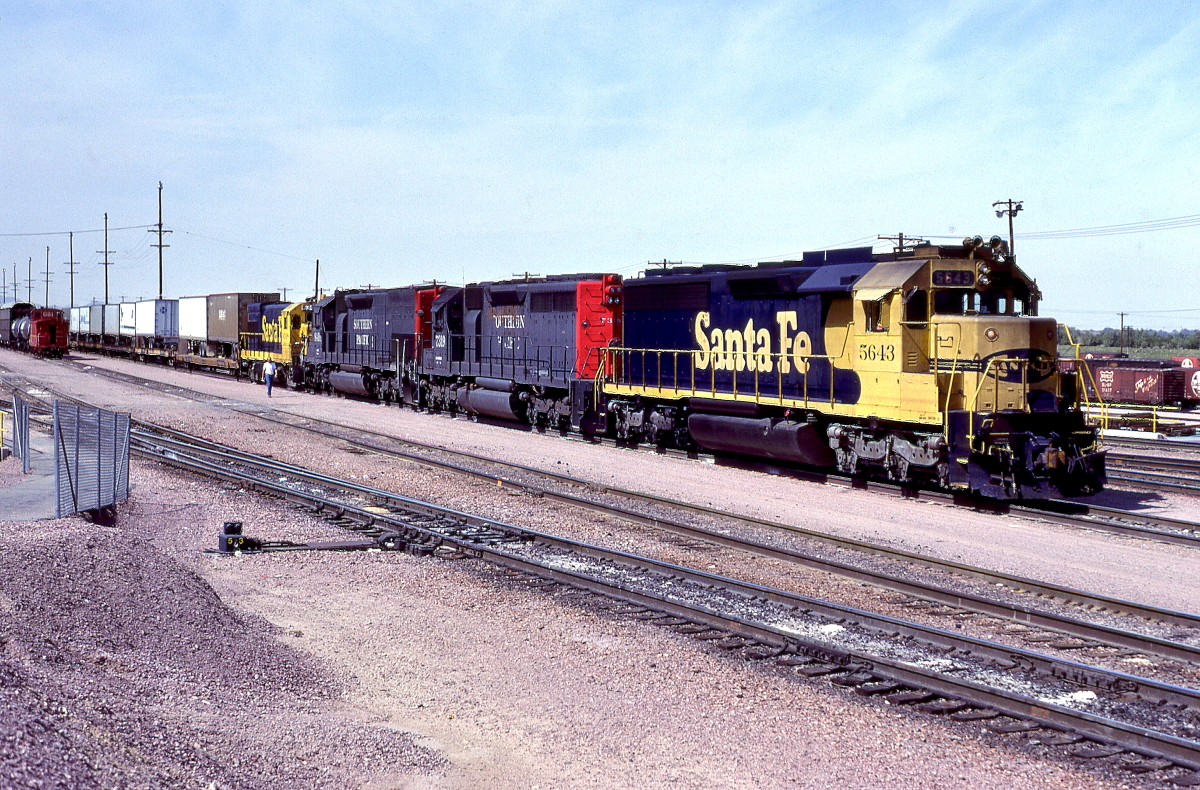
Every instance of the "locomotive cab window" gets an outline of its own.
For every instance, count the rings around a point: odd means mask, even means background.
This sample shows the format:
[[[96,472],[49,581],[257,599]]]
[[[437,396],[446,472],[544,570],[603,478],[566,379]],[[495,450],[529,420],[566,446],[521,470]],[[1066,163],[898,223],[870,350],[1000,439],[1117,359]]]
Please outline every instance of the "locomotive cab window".
[[[980,314],[1006,315],[1010,313],[1009,297],[1006,292],[998,290],[992,290],[978,294],[978,310]]]
[[[975,292],[960,290],[939,290],[934,292],[934,313],[941,315],[962,315],[968,312],[973,312],[975,308]]]
[[[864,326],[867,332],[888,332],[890,322],[890,298],[886,297],[882,299],[862,302],[864,310]]]
[[[928,292],[914,286],[905,295],[904,300],[905,322],[910,323],[927,323],[929,314],[928,305]]]

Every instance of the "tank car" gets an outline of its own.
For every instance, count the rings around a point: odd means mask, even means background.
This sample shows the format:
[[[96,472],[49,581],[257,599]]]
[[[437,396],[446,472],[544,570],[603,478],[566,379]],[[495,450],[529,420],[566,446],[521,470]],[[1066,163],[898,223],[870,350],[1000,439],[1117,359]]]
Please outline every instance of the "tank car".
[[[900,483],[928,483],[996,498],[1044,498],[1096,491],[1105,481],[1104,457],[1076,402],[1076,380],[1058,373],[1056,321],[1037,316],[1038,290],[996,237],[988,245],[977,237],[953,246],[922,245],[890,254],[874,254],[870,248],[805,253],[802,260],[758,264],[667,268],[624,283],[625,315],[623,345],[603,351],[594,410],[618,436],[835,467],[846,473],[885,476]]]

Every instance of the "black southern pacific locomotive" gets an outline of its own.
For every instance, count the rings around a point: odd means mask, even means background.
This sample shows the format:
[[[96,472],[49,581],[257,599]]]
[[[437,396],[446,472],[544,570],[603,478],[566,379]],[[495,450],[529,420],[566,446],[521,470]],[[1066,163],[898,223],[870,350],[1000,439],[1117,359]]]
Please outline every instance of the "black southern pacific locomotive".
[[[1057,323],[1037,316],[1038,289],[1013,261],[1002,240],[973,238],[954,246],[925,245],[879,255],[868,248],[805,253],[801,260],[757,264],[667,267],[627,281],[615,274],[577,274],[452,286],[433,284],[378,290],[338,291],[313,303],[251,304],[231,363],[254,376],[266,359],[275,359],[292,386],[349,393],[436,411],[471,414],[646,443],[751,455],[1002,498],[1041,498],[1094,492],[1105,483],[1104,457],[1076,402],[1076,378],[1057,371]]]

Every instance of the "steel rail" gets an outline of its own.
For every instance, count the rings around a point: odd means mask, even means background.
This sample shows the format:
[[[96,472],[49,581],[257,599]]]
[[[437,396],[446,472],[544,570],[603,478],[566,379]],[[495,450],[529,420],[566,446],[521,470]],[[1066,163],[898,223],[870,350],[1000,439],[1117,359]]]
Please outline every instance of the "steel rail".
[[[1080,620],[1032,608],[907,579],[747,538],[736,538],[694,525],[649,515],[565,493],[537,490],[537,494],[544,498],[730,548],[830,573],[890,590],[965,609],[1153,655],[1200,664],[1200,647]],[[155,435],[162,428],[139,422],[133,436],[140,441],[190,452],[203,452],[217,458],[232,459],[276,472],[304,477],[315,482],[328,482],[329,477],[288,463],[262,457],[169,429],[170,438]],[[1065,596],[1094,605],[1102,601],[1107,609],[1200,629],[1200,616],[1157,608],[1118,599],[1104,598],[1068,588],[1059,588]],[[404,502],[411,501],[373,487],[355,485],[360,493],[388,501]],[[1011,585],[1015,577],[1003,577]]]
[[[1200,548],[1200,524],[1153,515],[1122,511],[1075,502],[1054,500],[1041,507],[1005,502],[985,503],[978,500],[963,501],[962,496],[950,492],[919,490],[886,482],[804,471],[776,465],[759,458],[755,463],[756,468],[776,469],[793,477],[831,484],[865,489],[903,498],[922,498],[1001,513],[1014,513],[1055,523],[1117,533],[1125,536]],[[242,407],[226,398],[185,387],[120,371],[83,364],[78,360],[64,359],[57,363],[127,383],[137,383],[143,386],[153,385],[178,396],[225,407],[268,421],[308,430],[312,429],[279,419],[271,414],[286,414],[296,419],[339,427],[348,430],[361,430],[318,418],[301,416],[273,408],[246,403]],[[1097,523],[1088,519],[1090,515],[1114,515],[1183,530],[1184,534],[1125,524]],[[394,441],[404,442],[415,447],[440,451],[474,459],[500,463],[490,459],[389,436]],[[513,463],[514,468],[548,476],[554,474],[521,467]],[[740,464],[740,459],[725,459],[721,461]],[[1194,489],[1184,486],[1183,490],[1190,491]],[[686,455],[682,450],[677,455]]]
[[[1012,715],[1071,730],[1142,754],[1161,755],[1184,767],[1200,768],[1200,743],[1015,691],[959,677],[921,665],[805,637],[778,625],[685,600],[679,591],[669,594],[634,585],[631,579],[614,580],[513,551],[503,543],[498,546],[469,538],[449,536],[435,528],[414,524],[330,500],[313,492],[298,491],[279,481],[255,477],[169,449],[160,459],[321,507],[331,505],[372,524],[394,525],[396,535],[414,531],[502,565],[682,616],[795,654],[811,656],[928,690],[951,699],[962,699]],[[1200,711],[1200,691],[1046,656],[1029,650],[994,643],[726,577],[526,529],[403,497],[421,508],[421,516],[434,510],[459,523],[464,517],[521,540],[610,563],[667,580],[685,580],[705,588],[720,588],[747,600],[775,603],[794,613],[840,622],[853,622],[885,639],[909,637],[962,660],[980,656],[1003,667],[1019,666],[1050,679],[1126,695],[1134,694],[1155,706],[1177,706]],[[329,483],[357,493],[370,487],[321,475]],[[138,452],[153,453],[140,446]]]
[[[435,446],[325,420],[274,410],[269,415],[247,403],[247,413],[268,421],[322,435],[371,451],[487,480],[567,503],[595,510],[597,503],[544,489],[490,473],[412,453],[407,453],[308,425],[299,425],[271,414],[283,414],[306,423],[318,423],[359,435],[368,434],[399,444],[491,465],[496,465],[573,486],[579,486],[612,495],[762,528],[785,531],[844,548],[908,562],[1008,586],[1020,591],[1049,596],[1073,603],[1112,610],[1173,624],[1196,627],[1195,616],[1085,592],[1044,582],[817,532],[792,525],[755,518],[639,492],[630,491],[523,465]],[[1200,544],[1200,533],[1169,533],[1128,524],[1059,515],[1051,512],[1016,508],[1018,513],[1050,522],[1195,547]],[[178,386],[117,371],[92,369],[114,374],[114,378],[150,383],[191,394],[192,399],[218,401],[228,406],[229,400]],[[1087,505],[1089,512],[1114,518],[1141,517],[1126,511]],[[1200,531],[1200,524],[1162,517],[1153,517],[1168,526]],[[628,518],[644,525],[667,520],[644,516],[630,511]],[[160,425],[157,430],[170,431]]]
[[[1111,481],[1122,482],[1131,485],[1152,489],[1168,489],[1192,493],[1200,493],[1200,479],[1184,483],[1182,478],[1172,475],[1131,469],[1127,472],[1132,472],[1137,477],[1132,477],[1127,474],[1123,475],[1109,474],[1107,478]]]
[[[1110,468],[1117,466],[1122,468],[1137,469],[1142,468],[1172,470],[1200,474],[1200,459],[1184,458],[1169,458],[1161,456],[1145,456],[1133,454],[1122,454],[1109,452],[1106,457],[1106,462]],[[1200,446],[1196,446],[1199,451]]]

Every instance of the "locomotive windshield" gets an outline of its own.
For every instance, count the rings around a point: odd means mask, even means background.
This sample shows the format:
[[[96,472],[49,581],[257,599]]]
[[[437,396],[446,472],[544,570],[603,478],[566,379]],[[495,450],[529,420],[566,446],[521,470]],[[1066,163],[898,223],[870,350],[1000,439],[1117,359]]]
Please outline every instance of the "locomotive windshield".
[[[933,296],[934,313],[940,315],[963,315],[970,314],[993,315],[1026,316],[1037,315],[1027,294],[1015,295],[1006,289],[991,289],[983,291],[956,289],[935,290]]]

